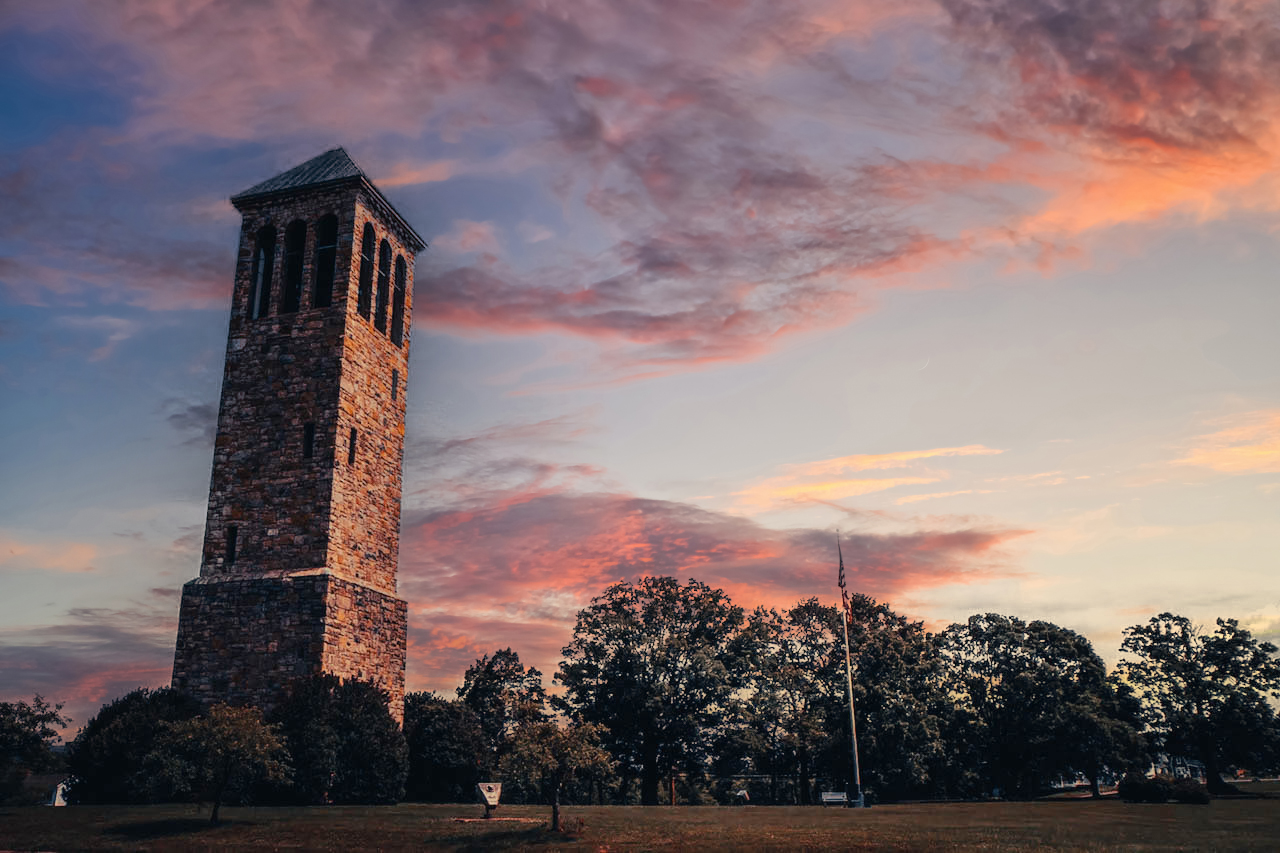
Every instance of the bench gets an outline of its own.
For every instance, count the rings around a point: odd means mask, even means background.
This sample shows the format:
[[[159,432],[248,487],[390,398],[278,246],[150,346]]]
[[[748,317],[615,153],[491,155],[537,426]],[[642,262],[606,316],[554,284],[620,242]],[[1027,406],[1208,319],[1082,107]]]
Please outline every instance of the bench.
[[[820,793],[820,803],[824,806],[836,804],[847,805],[848,801],[846,792],[836,792],[824,791]]]

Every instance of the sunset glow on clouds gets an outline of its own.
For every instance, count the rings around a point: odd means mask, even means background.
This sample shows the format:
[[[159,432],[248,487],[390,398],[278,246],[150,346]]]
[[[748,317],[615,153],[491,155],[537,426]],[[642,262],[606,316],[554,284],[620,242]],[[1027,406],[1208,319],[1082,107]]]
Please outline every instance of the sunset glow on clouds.
[[[1206,467],[1219,472],[1240,474],[1255,473],[1280,473],[1280,411],[1273,410],[1248,413],[1232,420],[1232,425],[1208,435],[1198,437],[1188,455],[1176,461],[1180,464]]]
[[[1280,3],[1251,0],[953,0],[700,3],[382,0],[351,10],[328,0],[91,3],[54,0],[0,10],[1,192],[11,215],[0,241],[0,532],[0,699],[42,692],[85,711],[129,687],[166,681],[179,587],[197,572],[238,221],[226,197],[337,144],[347,148],[431,245],[417,260],[400,587],[411,604],[409,687],[450,691],[474,657],[509,645],[550,674],[578,609],[616,579],[663,572],[724,587],[740,604],[786,606],[829,589],[837,529],[858,587],[936,625],[985,609],[1057,621],[1107,644],[1143,609],[1242,617],[1272,632],[1280,605],[1278,512],[1280,249]]]
[[[916,464],[921,460],[952,456],[999,454],[1003,451],[974,446],[876,454],[861,454],[788,466],[786,473],[763,481],[742,492],[736,493],[748,507],[763,508],[780,503],[820,500],[838,500],[902,486],[930,484],[946,477],[945,472],[936,473],[932,476],[850,477],[853,472],[892,469],[921,468]]]

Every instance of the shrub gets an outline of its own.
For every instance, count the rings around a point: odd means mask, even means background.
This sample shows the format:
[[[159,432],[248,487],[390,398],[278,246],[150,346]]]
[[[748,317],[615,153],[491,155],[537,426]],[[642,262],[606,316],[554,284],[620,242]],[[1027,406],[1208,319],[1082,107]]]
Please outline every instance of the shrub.
[[[171,688],[163,688],[153,691],[140,688],[103,706],[71,743],[67,755],[68,768],[73,777],[68,796],[74,803],[149,803],[169,799],[174,793],[158,779],[143,769],[144,761],[153,748],[157,737],[167,724],[189,720],[199,715],[200,707],[194,699]]]
[[[430,693],[409,693],[405,699],[405,721],[404,730],[409,752],[409,772],[406,786],[408,799],[432,802],[471,802],[475,796],[475,788],[490,757],[488,744],[476,714],[464,702],[447,700]]]
[[[277,793],[277,798],[303,803],[372,804],[393,804],[403,797],[408,764],[405,736],[389,712],[387,693],[365,680],[344,680],[325,674],[297,681],[288,699],[273,711],[269,721],[276,723],[285,737],[293,765],[293,783]]]
[[[1177,803],[1196,804],[1207,804],[1211,801],[1207,788],[1194,779],[1180,779],[1173,783],[1172,797]]]
[[[1149,778],[1137,772],[1129,772],[1120,783],[1118,787],[1118,794],[1125,802],[1156,803],[1165,803],[1171,801],[1192,804],[1207,804],[1210,799],[1206,788],[1194,779],[1177,779],[1162,775]]]

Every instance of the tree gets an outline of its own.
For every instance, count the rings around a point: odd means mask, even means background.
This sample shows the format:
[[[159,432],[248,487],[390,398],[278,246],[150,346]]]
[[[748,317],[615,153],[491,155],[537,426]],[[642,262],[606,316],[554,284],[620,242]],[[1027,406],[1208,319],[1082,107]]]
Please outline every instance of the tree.
[[[1142,707],[1131,687],[1112,672],[1101,686],[1078,695],[1073,703],[1064,710],[1063,735],[1068,745],[1065,754],[1071,767],[1089,780],[1092,796],[1101,797],[1100,780],[1105,772],[1115,777],[1149,763],[1149,745],[1140,731],[1142,724]]]
[[[578,720],[603,725],[605,745],[627,771],[640,773],[642,804],[657,805],[661,772],[672,772],[677,766],[689,768],[705,760],[710,742],[723,727],[735,702],[734,691],[742,684],[738,664],[740,650],[735,643],[743,623],[743,613],[723,592],[691,579],[686,586],[669,577],[644,577],[636,583],[622,582],[612,585],[579,614],[571,643],[563,649],[564,657],[557,678],[566,690],[555,703]]]
[[[519,655],[509,647],[479,658],[465,673],[463,685],[457,689],[458,698],[476,715],[489,747],[490,757],[489,767],[494,766],[507,738],[518,724],[527,719],[541,719],[545,717],[546,699],[541,672],[532,666],[527,668],[520,662]]]
[[[408,764],[407,749],[403,731],[389,713],[387,693],[368,681],[340,679],[328,673],[297,681],[287,699],[271,713],[271,721],[280,725],[293,762],[292,798],[307,803],[380,804],[395,803],[403,796]]]
[[[880,801],[945,794],[944,768],[946,761],[944,734],[950,723],[954,705],[944,683],[941,657],[934,637],[924,631],[922,623],[913,622],[865,594],[850,595],[849,637],[855,706],[858,719],[858,745],[864,784]],[[844,685],[842,650],[838,645],[838,685],[832,692],[839,709],[829,712],[830,752],[827,765],[835,778],[844,777],[851,762],[849,724]]]
[[[491,754],[479,721],[472,709],[459,700],[450,701],[431,693],[410,693],[405,696],[405,737],[407,742],[409,767],[405,795],[412,800],[432,802],[460,802],[474,796],[473,789],[489,766]]]
[[[950,683],[965,725],[958,727],[959,739],[974,749],[964,757],[977,763],[977,780],[982,790],[1000,789],[1008,797],[1031,797],[1059,776],[1125,762],[1125,751],[1112,748],[1131,738],[1118,697],[1108,680],[1105,665],[1084,636],[1050,623],[988,614],[972,616],[965,625],[952,625],[941,637]]]
[[[288,756],[283,740],[275,727],[264,724],[259,709],[235,707],[220,703],[211,707],[205,715],[184,721],[166,723],[152,751],[144,761],[148,771],[166,780],[173,791],[212,802],[210,822],[217,823],[224,795],[233,784],[246,785],[257,779],[283,780],[286,776]]]
[[[600,747],[600,727],[588,723],[562,727],[554,721],[529,719],[516,728],[511,739],[510,748],[501,760],[500,768],[503,775],[529,788],[539,790],[552,807],[551,831],[559,831],[561,798],[567,786],[576,778],[589,775],[609,775],[612,771],[612,761],[607,752]]]
[[[751,616],[739,643],[748,661],[746,679],[751,689],[745,705],[744,722],[754,733],[758,748],[755,758],[756,769],[769,774],[771,801],[779,802],[778,775],[794,771],[798,777],[799,800],[803,805],[812,802],[812,777],[815,760],[828,740],[829,718],[834,714],[837,725],[842,718],[844,689],[843,646],[836,608],[823,605],[811,598],[782,614],[772,609],[758,608]]]
[[[1280,696],[1280,664],[1275,657],[1278,647],[1268,642],[1259,642],[1235,620],[1217,619],[1214,632],[1207,634],[1187,618],[1166,612],[1125,630],[1121,651],[1135,657],[1120,663],[1125,677],[1135,686],[1144,703],[1148,723],[1160,747],[1167,752],[1197,757],[1204,764],[1211,793],[1230,789],[1220,776],[1230,765],[1247,766],[1266,762],[1276,717],[1266,698]]]
[[[200,712],[200,705],[190,696],[170,688],[151,690],[139,688],[103,706],[74,739],[68,749],[67,764],[72,777],[69,796],[75,803],[150,803],[165,798],[167,794],[143,768],[144,759],[151,752],[155,739],[166,723],[176,723],[195,718]]]
[[[61,712],[62,704],[51,705],[38,694],[30,701],[0,702],[0,802],[4,802],[19,792],[26,777],[33,772],[39,772],[54,766],[56,760],[51,748],[53,743],[59,736],[59,729],[70,722]]]

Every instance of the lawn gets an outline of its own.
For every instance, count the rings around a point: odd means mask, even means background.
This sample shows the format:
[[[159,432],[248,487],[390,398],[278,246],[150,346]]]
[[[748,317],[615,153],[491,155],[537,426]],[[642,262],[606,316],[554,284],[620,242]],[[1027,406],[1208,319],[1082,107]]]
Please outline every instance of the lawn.
[[[26,808],[0,808],[0,849],[65,851],[93,849],[142,850],[255,849],[338,850],[380,849],[483,850],[531,848],[547,850],[785,850],[824,849],[1025,851],[1030,850],[1280,850],[1280,799],[1215,801],[1209,805],[1131,805],[1112,800],[1069,800],[1028,803],[952,803],[879,806],[868,810],[810,807],[564,807],[565,823],[585,825],[574,835],[551,834],[547,828],[548,808],[529,806],[501,806],[496,815],[521,821],[458,822],[455,818],[481,816],[481,805],[402,805],[386,807],[224,808],[224,822],[214,827],[191,806]]]

